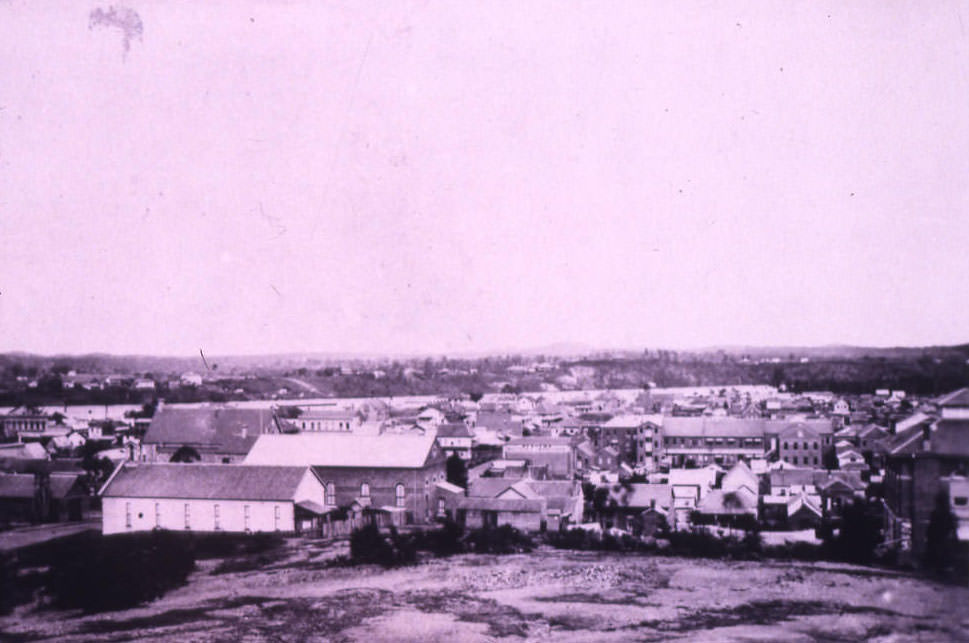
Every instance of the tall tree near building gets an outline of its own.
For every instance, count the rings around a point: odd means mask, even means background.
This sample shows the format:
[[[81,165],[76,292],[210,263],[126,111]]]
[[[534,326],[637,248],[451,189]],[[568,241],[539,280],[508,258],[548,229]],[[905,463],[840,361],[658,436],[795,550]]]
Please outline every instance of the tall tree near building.
[[[958,541],[956,535],[956,520],[950,509],[948,494],[944,491],[940,491],[935,498],[935,503],[926,532],[926,550],[924,562],[929,568],[938,573],[943,573],[954,564],[958,550]]]
[[[467,468],[463,460],[457,454],[453,454],[446,460],[446,473],[447,481],[462,488],[467,488],[468,483]]]

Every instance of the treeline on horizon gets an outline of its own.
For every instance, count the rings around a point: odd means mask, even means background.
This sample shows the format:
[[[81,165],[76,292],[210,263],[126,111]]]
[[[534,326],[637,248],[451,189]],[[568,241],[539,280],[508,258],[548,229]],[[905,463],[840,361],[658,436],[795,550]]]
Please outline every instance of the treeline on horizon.
[[[723,351],[697,353],[660,350],[567,359],[544,356],[503,356],[472,359],[427,358],[374,364],[349,362],[346,369],[333,365],[278,366],[263,365],[248,371],[207,371],[208,381],[200,388],[162,387],[155,391],[138,391],[124,385],[92,390],[64,388],[63,379],[70,370],[103,375],[120,372],[163,380],[178,377],[179,369],[133,372],[120,370],[126,358],[111,356],[96,358],[91,356],[46,358],[13,354],[0,355],[0,405],[143,404],[160,397],[169,402],[225,401],[276,397],[296,399],[299,392],[308,397],[381,397],[434,394],[456,396],[494,392],[538,392],[551,386],[566,389],[623,389],[694,386],[773,385],[795,392],[826,390],[841,394],[873,393],[876,389],[904,390],[910,394],[936,395],[969,385],[969,346],[930,349],[886,349],[887,354],[815,359],[792,353],[767,359]],[[25,388],[22,383],[23,376],[37,378],[36,388]],[[521,368],[542,363],[541,370]],[[293,378],[312,388],[294,386]]]

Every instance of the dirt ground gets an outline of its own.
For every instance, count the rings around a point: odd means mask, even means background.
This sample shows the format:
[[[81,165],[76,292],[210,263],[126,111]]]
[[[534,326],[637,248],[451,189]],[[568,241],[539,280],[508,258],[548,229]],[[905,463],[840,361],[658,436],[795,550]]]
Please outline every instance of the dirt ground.
[[[247,570],[247,561],[235,561],[231,572],[219,571],[220,560],[203,561],[186,586],[149,605],[125,611],[88,616],[24,606],[0,621],[0,640],[119,641],[138,639],[193,641],[495,641],[666,641],[969,641],[969,588],[941,585],[907,575],[860,567],[822,563],[734,562],[550,550],[511,556],[463,555],[448,559],[431,559],[411,567],[389,570],[373,567],[333,567],[327,561],[346,552],[346,546],[298,542],[263,567]]]

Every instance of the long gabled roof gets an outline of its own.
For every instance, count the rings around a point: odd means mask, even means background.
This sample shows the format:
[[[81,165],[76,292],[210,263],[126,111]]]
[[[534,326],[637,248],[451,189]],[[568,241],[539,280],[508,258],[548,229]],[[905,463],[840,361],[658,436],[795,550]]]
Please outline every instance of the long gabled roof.
[[[765,436],[766,423],[763,419],[724,417],[685,417],[672,416],[663,418],[662,432],[665,437],[722,437],[761,438]]]
[[[31,474],[11,473],[13,474],[0,474],[0,498],[17,499],[26,499],[33,498],[35,491],[35,476]],[[49,476],[49,488],[51,496],[56,499],[63,499],[73,490],[79,478],[79,474],[54,474]]]
[[[273,410],[254,408],[213,407],[182,408],[161,407],[154,416],[143,440],[146,444],[186,445],[212,448],[221,453],[246,455],[260,434],[277,431]]]
[[[945,407],[969,407],[969,388],[961,388],[938,399],[938,405]]]
[[[306,466],[265,466],[202,464],[130,464],[122,467],[105,486],[101,493],[102,497],[163,498],[226,500],[281,501],[292,500],[300,483],[309,470]]]
[[[245,464],[329,467],[406,468],[422,468],[427,462],[434,447],[436,435],[429,433],[421,435],[407,433],[399,434],[364,435],[341,433],[306,433],[291,435],[263,435],[258,438],[245,460]]]

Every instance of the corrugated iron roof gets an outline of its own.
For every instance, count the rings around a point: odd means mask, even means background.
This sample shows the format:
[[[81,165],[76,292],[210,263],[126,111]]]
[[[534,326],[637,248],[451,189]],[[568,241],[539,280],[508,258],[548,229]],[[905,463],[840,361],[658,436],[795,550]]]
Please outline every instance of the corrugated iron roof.
[[[436,436],[430,433],[425,435],[403,434],[363,435],[340,433],[304,433],[293,435],[263,435],[258,438],[245,460],[245,464],[328,467],[413,468],[422,468],[431,456]]]
[[[124,466],[102,491],[102,497],[165,498],[242,500],[292,500],[300,483],[308,471],[308,467],[193,464],[130,464]]]
[[[250,408],[215,407],[187,408],[161,407],[154,416],[143,440],[145,444],[197,445],[215,448],[221,453],[246,455],[260,434],[276,432],[274,414],[270,409]]]

